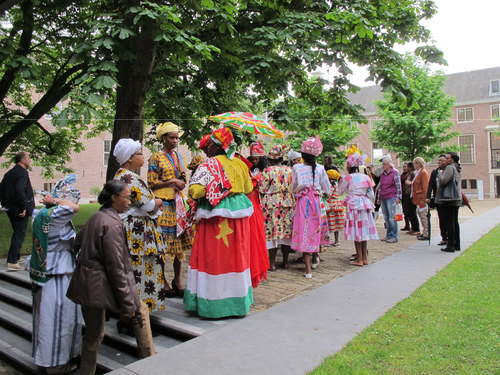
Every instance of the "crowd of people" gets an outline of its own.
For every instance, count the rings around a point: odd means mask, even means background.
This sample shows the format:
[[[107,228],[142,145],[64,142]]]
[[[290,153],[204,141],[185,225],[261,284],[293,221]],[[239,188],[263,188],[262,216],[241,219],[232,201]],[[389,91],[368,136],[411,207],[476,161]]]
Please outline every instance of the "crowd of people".
[[[33,361],[48,373],[67,373],[73,369],[75,358],[80,357],[80,374],[95,374],[98,348],[103,338],[107,311],[118,316],[117,330],[135,336],[141,358],[155,354],[149,318],[149,313],[165,310],[167,298],[183,297],[185,310],[204,318],[246,316],[253,302],[253,290],[279,268],[289,268],[289,253],[296,253],[295,262],[304,264],[304,278],[311,279],[326,245],[339,246],[341,231],[346,241],[354,241],[355,254],[350,257],[351,265],[361,267],[368,265],[368,240],[379,240],[376,221],[381,207],[386,233],[381,240],[389,244],[399,240],[398,221],[404,219],[405,225],[401,230],[422,240],[429,240],[428,212],[430,208],[438,208],[443,251],[451,252],[460,250],[458,211],[462,201],[458,154],[450,153],[439,156],[439,167],[429,174],[424,160],[419,157],[405,164],[400,175],[389,156],[382,157],[379,169],[369,164],[367,156],[354,146],[347,151],[345,171],[338,169],[327,156],[324,165],[317,162],[324,149],[319,137],[312,137],[304,141],[299,153],[280,144],[271,145],[268,153],[260,142],[251,143],[247,157],[239,154],[230,128],[220,128],[204,136],[199,143],[200,154],[193,157],[187,171],[177,146],[184,132],[177,125],[167,122],[157,126],[156,135],[164,148],[150,157],[146,181],[140,177],[140,170],[145,162],[141,142],[123,138],[115,145],[113,154],[120,166],[113,179],[105,184],[98,198],[100,208],[77,234],[70,220],[78,211],[79,192],[74,185],[76,176],[71,175],[57,183],[53,191],[42,199],[43,208],[36,213],[33,223],[33,251],[26,263],[33,283]],[[5,175],[0,186],[2,205],[7,209],[13,232],[8,258],[8,271],[24,269],[19,252],[28,220],[34,209],[33,193],[27,171],[31,162],[28,153],[18,153],[15,160],[16,166]],[[185,284],[182,278],[182,263],[189,259]],[[169,261],[173,264],[172,280],[167,273]],[[280,252],[282,261],[278,266],[276,257]],[[83,323],[86,327],[83,339],[81,333]]]

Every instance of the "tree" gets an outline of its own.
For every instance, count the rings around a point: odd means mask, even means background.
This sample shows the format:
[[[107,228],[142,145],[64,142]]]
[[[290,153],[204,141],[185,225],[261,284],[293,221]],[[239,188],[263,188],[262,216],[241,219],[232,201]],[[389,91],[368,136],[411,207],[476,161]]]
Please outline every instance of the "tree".
[[[452,146],[444,146],[447,142],[459,134],[451,131],[453,124],[450,119],[454,99],[444,93],[443,88],[445,77],[440,73],[431,73],[430,69],[413,57],[406,56],[402,75],[407,83],[408,93],[404,98],[391,92],[385,92],[383,100],[377,101],[378,114],[383,120],[376,122],[372,135],[383,147],[398,154],[402,160],[413,160],[417,155],[429,160],[446,150],[456,149]]]
[[[297,151],[302,143],[309,136],[320,135],[323,145],[323,154],[332,156],[335,163],[342,163],[345,158],[344,152],[338,151],[340,147],[345,145],[359,133],[356,124],[364,120],[359,114],[359,108],[355,106],[350,106],[346,97],[338,97],[336,91],[328,88],[325,80],[318,78],[311,78],[302,85],[297,87],[297,91],[292,96],[277,104],[272,111],[271,115],[278,126],[293,133],[288,144]]]

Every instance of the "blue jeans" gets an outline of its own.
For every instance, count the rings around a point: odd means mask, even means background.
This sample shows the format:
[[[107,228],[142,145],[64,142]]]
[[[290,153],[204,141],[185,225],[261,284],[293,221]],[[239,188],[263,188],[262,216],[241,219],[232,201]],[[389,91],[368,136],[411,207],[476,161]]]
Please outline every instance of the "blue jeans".
[[[381,199],[381,205],[383,214],[386,225],[387,232],[386,233],[386,239],[398,239],[398,226],[397,222],[394,218],[396,206],[396,202],[397,198],[390,198],[388,199]]]

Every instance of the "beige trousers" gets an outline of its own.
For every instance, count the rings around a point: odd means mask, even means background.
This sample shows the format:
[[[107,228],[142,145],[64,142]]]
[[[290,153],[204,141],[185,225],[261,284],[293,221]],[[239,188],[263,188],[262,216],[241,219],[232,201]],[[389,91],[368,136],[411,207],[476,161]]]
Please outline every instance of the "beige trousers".
[[[80,369],[80,375],[94,375],[96,370],[97,356],[98,349],[104,337],[105,313],[104,309],[82,306],[82,312],[85,323],[85,335],[83,336]],[[138,348],[139,356],[141,358],[147,357],[155,354],[155,350],[152,335],[149,316],[149,311],[146,304],[141,301],[141,312],[143,320],[143,327],[135,324],[133,326]]]
[[[424,237],[429,237],[429,227],[427,215],[428,211],[427,205],[424,209],[420,209],[417,205],[417,214],[420,220],[421,226],[421,235]]]

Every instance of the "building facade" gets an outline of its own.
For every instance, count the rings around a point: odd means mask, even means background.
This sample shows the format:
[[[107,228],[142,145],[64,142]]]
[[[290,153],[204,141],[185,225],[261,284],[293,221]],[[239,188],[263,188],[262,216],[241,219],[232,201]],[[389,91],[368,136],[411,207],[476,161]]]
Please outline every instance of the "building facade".
[[[448,95],[455,97],[455,105],[452,111],[453,130],[460,134],[453,142],[461,146],[460,157],[460,162],[462,166],[462,187],[465,193],[471,196],[480,196],[482,192],[486,198],[500,197],[500,121],[494,121],[500,117],[500,67],[492,68],[446,75],[444,90]],[[373,161],[377,159],[386,152],[369,136],[374,124],[378,119],[374,102],[382,98],[382,93],[378,86],[363,87],[359,92],[350,96],[351,103],[361,105],[364,109],[364,114],[368,119],[368,123],[358,125],[360,133],[352,142],[366,152],[371,154]]]

